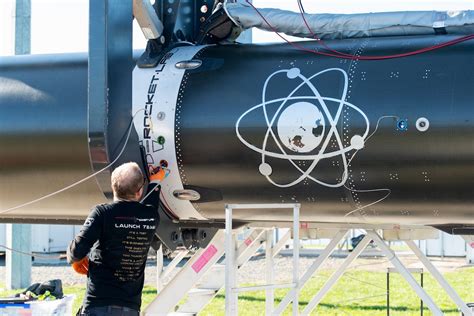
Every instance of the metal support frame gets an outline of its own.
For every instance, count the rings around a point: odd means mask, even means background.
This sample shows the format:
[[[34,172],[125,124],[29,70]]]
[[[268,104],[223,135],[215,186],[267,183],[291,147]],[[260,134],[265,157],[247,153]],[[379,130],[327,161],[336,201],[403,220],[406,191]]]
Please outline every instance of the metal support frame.
[[[369,243],[373,240],[395,268],[397,272],[401,274],[417,294],[423,302],[431,311],[433,315],[443,315],[441,310],[432,299],[418,283],[411,274],[411,270],[407,269],[397,256],[375,231],[367,230],[367,234],[364,238],[331,276],[316,295],[310,301],[302,313],[302,315],[309,315],[313,309],[317,307],[320,302],[338,280],[353,261],[359,256]],[[405,241],[415,254],[456,304],[464,314],[473,316],[472,312],[469,308],[445,280],[439,272],[423,254],[413,241]],[[298,282],[298,291],[302,288],[316,271],[317,271],[336,248],[338,244],[344,237],[349,230],[345,229],[338,232],[321,254],[309,268]],[[272,313],[272,315],[278,315],[282,314],[286,307],[292,300],[290,292]]]
[[[334,237],[321,254],[307,270],[299,281],[298,284],[299,286],[299,290],[308,282],[311,277],[324,263],[329,257],[336,248],[338,244],[344,237],[347,233],[348,229],[338,231]],[[287,305],[291,302],[293,298],[290,292],[283,299],[273,313],[278,315],[282,313],[285,309]]]
[[[301,278],[298,277],[299,249],[299,204],[233,204],[226,206],[226,229],[217,233],[210,245],[216,248],[216,257],[206,262],[205,267],[198,271],[191,269],[197,261],[205,257],[206,250],[201,249],[188,262],[172,281],[163,289],[157,298],[145,311],[145,315],[168,314],[175,305],[188,293],[190,298],[185,303],[180,305],[176,312],[183,314],[197,314],[215,295],[224,283],[225,285],[225,315],[238,315],[238,297],[239,293],[264,290],[266,294],[265,310],[267,315],[279,315],[283,313],[288,305],[292,302],[292,315],[298,315],[299,309],[298,294],[303,287],[331,255],[347,234],[349,228],[335,230],[331,241],[321,254],[305,272]],[[294,208],[294,220],[292,224],[293,234],[293,279],[291,283],[275,284],[274,267],[273,258],[288,241],[291,234],[291,230],[274,245],[273,241],[273,229],[270,225],[263,228],[255,227],[249,237],[239,245],[235,237],[237,231],[233,230],[232,220],[233,210],[238,209],[261,209],[264,208]],[[395,268],[394,268],[409,284],[434,315],[442,315],[442,311],[420,285],[411,274],[413,271],[405,267],[395,253],[374,230],[366,229],[367,233],[363,239],[329,278],[323,286],[310,301],[301,314],[308,315],[313,311],[341,277],[355,259],[357,259],[369,243],[373,240]],[[265,263],[267,270],[265,276],[266,284],[246,287],[238,287],[237,270],[248,261],[253,254],[261,247],[265,240]],[[421,252],[413,241],[405,241],[419,259],[466,316],[474,316],[472,312],[431,263]],[[274,290],[278,288],[289,288],[290,290],[277,307],[274,306]],[[181,260],[184,254],[180,254],[172,261],[167,269],[161,273],[164,278]],[[219,264],[215,265],[220,257],[224,254],[224,249],[226,254],[225,265]],[[197,282],[202,275],[207,275],[202,280]]]
[[[162,271],[160,281],[162,288],[158,295],[145,311],[144,315],[156,315],[169,314],[178,303],[183,302],[175,308],[177,314],[196,314],[206,306],[223,286],[225,282],[225,265],[218,263],[224,252],[224,231],[220,230],[206,249],[202,249],[196,252],[187,262],[174,277],[167,282],[172,271],[189,251],[186,250],[179,253],[168,265],[165,269],[162,268],[157,271]],[[241,268],[262,245],[265,238],[265,231],[261,229],[252,229],[252,231],[245,241],[240,244],[236,252],[235,257],[237,261],[237,267]],[[290,235],[288,232],[273,248],[274,256],[284,246]],[[188,299],[184,299],[187,293]],[[208,249],[212,249],[210,253]]]
[[[386,304],[387,316],[390,316],[390,274],[393,273],[398,273],[397,269],[392,268],[388,268],[387,270],[386,281]],[[408,271],[413,274],[414,273],[419,273],[420,275],[420,285],[423,289],[424,285],[424,279],[423,268],[408,268]],[[423,300],[420,300],[420,316],[423,316],[423,311],[424,307],[423,304]]]
[[[356,247],[344,261],[341,265],[331,276],[317,294],[313,297],[304,310],[302,314],[305,315],[309,315],[312,310],[319,304],[324,297],[329,291],[336,283],[344,273],[349,266],[362,252],[371,241],[367,234],[358,244]]]
[[[173,309],[184,294],[188,292],[201,276],[207,272],[212,265],[216,263],[223,253],[223,247],[224,235],[223,231],[218,231],[207,247],[196,252],[196,254],[188,261],[187,265],[188,269],[182,269],[167,286],[163,288],[157,299],[151,302],[145,310],[145,315],[166,314]]]
[[[273,250],[273,229],[266,231],[265,257],[266,277],[266,284],[274,284],[274,270],[273,268],[274,264],[273,255],[274,257]],[[273,311],[274,305],[274,288],[270,288],[266,290],[266,315],[271,315]]]
[[[157,251],[156,258],[156,271],[157,275],[156,280],[156,286],[158,294],[163,289],[162,276],[164,264],[163,251],[163,245],[160,245],[160,246]]]
[[[405,242],[423,264],[426,268],[450,297],[462,312],[465,316],[470,316],[474,315],[473,311],[464,303],[457,293],[443,277],[441,274],[427,258],[416,245],[413,241],[410,240]]]
[[[183,250],[177,251],[176,255],[170,263],[164,268],[163,261],[163,256],[162,245],[157,253],[157,292],[160,293],[164,286],[167,282],[167,280],[171,274],[177,266],[189,252],[188,250]]]
[[[21,252],[31,253],[31,225],[27,224],[6,224],[6,243],[8,248],[20,250],[18,252],[14,252],[8,249],[5,250],[6,258],[5,262],[6,268],[5,281],[7,289],[14,289],[25,288],[31,284],[31,257],[20,253]],[[15,55],[21,55],[30,54],[31,50],[31,0],[15,0],[14,29],[14,51]]]
[[[267,312],[273,308],[274,303],[273,290],[277,288],[290,288],[290,291],[293,303],[292,315],[298,315],[298,301],[299,289],[298,285],[299,247],[299,218],[300,204],[297,203],[293,204],[232,204],[226,205],[225,212],[225,251],[226,255],[225,292],[225,315],[238,315],[238,293],[250,291],[264,290],[271,295],[266,297],[266,308]],[[237,287],[237,275],[238,263],[235,257],[236,243],[235,232],[233,231],[232,216],[234,209],[293,209],[293,282],[289,284],[274,284],[272,283],[258,286],[244,287]],[[267,239],[266,253],[271,257],[273,257],[270,244],[273,237],[269,240]],[[273,272],[269,272],[266,277],[267,281],[273,281]],[[268,257],[267,264],[272,262]]]
[[[114,0],[89,0],[89,41],[88,64],[88,127],[89,153],[93,171],[98,171],[106,166],[115,159],[122,147],[126,147],[123,154],[116,162],[116,166],[129,161],[142,162],[142,157],[137,134],[132,132],[128,143],[124,144],[124,136],[131,121],[132,88],[132,72],[135,65],[133,58],[132,29],[133,15],[132,1]],[[108,198],[112,197],[110,177],[113,168],[109,168],[95,177],[102,191]]]
[[[409,271],[400,260],[396,255],[386,244],[380,237],[378,234],[373,231],[368,231],[366,236],[370,236],[380,249],[386,256],[389,260],[417,294],[426,304],[433,314],[434,315],[444,315],[440,309],[432,299],[426,292],[418,283],[414,278]]]

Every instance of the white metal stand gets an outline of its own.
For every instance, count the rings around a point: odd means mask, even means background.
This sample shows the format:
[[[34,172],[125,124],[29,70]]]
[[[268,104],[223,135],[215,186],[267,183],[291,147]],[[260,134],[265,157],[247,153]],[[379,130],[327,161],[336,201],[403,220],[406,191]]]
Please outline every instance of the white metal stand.
[[[188,255],[189,251],[187,250],[178,250],[177,253],[171,262],[164,268],[163,260],[163,256],[162,245],[157,252],[157,291],[159,294],[164,287],[164,284],[168,283],[168,279],[172,273],[176,268],[181,261]]]
[[[457,293],[443,277],[439,271],[434,266],[426,257],[416,245],[413,241],[405,241],[405,242],[420,260],[426,268],[437,281],[441,287],[442,287],[463,313],[465,315],[473,315],[472,310],[462,300]]]
[[[6,279],[6,287],[9,289],[19,289],[28,287],[31,283],[31,269],[32,265],[30,256],[21,253],[17,251],[12,251],[6,248],[6,258],[5,263],[6,267],[6,271],[5,275]],[[27,224],[6,224],[6,241],[7,247],[27,253],[31,253],[31,225]]]
[[[337,247],[338,243],[343,239],[347,232],[347,230],[342,230],[337,232],[335,236],[321,254],[307,270],[299,281],[298,285],[300,290],[310,279],[315,272],[320,268],[329,257],[332,253]],[[279,315],[284,311],[287,305],[291,302],[293,298],[289,292],[281,302],[275,310],[273,314]]]
[[[145,310],[144,315],[197,315],[212,299],[224,285],[225,281],[225,265],[221,263],[217,263],[224,253],[224,231],[220,230],[214,237],[206,249],[202,249],[194,254],[193,256],[169,282],[167,282],[173,271],[179,263],[189,252],[185,250],[178,253],[165,269],[158,267],[161,276],[159,282],[162,287],[157,296],[149,306]],[[265,231],[261,229],[252,229],[250,235],[239,245],[235,254],[237,261],[237,267],[242,267],[259,249],[265,241],[267,235]],[[289,232],[281,238],[277,244],[272,246],[272,253],[274,257],[288,241],[291,234]]]
[[[290,295],[293,302],[293,315],[298,315],[298,298],[299,292],[298,281],[299,277],[298,273],[299,257],[299,216],[300,204],[234,204],[230,205],[226,205],[226,234],[225,238],[226,252],[225,299],[225,314],[231,316],[238,315],[238,293],[251,291],[266,290],[269,295],[266,298],[266,307],[267,313],[273,309],[274,301],[273,290],[277,288],[291,288]],[[243,287],[237,287],[237,274],[238,264],[235,258],[236,240],[232,225],[232,213],[234,209],[293,209],[293,282],[289,284],[275,284],[271,283],[259,286]],[[273,281],[273,272],[268,272],[267,277],[267,281]],[[270,254],[269,246],[267,245],[267,252]],[[267,264],[272,263],[267,258]],[[272,239],[267,240],[268,245]]]
[[[302,314],[307,316],[320,302],[329,291],[333,287],[343,274],[349,266],[362,252],[368,244],[370,242],[370,238],[366,235],[359,243],[356,247],[344,261],[340,267],[334,272],[317,294],[313,297],[304,310]]]
[[[15,55],[21,55],[30,54],[31,50],[31,0],[14,0],[14,15],[12,16],[14,28],[13,46]],[[7,249],[5,252],[6,256],[6,268],[5,281],[7,289],[18,289],[28,287],[31,283],[31,257],[17,252],[13,252]],[[27,253],[31,253],[31,225],[27,224],[6,224],[6,241],[7,247]]]
[[[321,289],[310,301],[302,313],[302,315],[308,315],[312,312],[331,289],[355,259],[359,256],[369,243],[373,240],[397,270],[407,281],[413,289],[431,311],[433,315],[444,315],[440,309],[432,299],[418,283],[397,256],[387,245],[375,231],[367,230],[367,234],[364,238],[331,276]],[[473,315],[472,311],[468,307],[446,281],[438,271],[424,255],[419,249],[413,241],[406,241],[407,244],[429,271],[465,315]],[[299,280],[297,289],[301,290],[314,273],[318,270],[336,248],[339,242],[343,239],[347,232],[347,228],[337,232],[328,245],[320,255]],[[282,314],[286,307],[292,300],[290,292],[281,302],[271,315],[278,315]]]
[[[199,279],[203,275],[216,263],[223,253],[224,235],[223,231],[218,231],[207,247],[196,252],[196,254],[187,262],[186,267],[181,270],[173,279],[173,281],[166,285],[145,310],[144,315],[164,315],[168,314]]]
[[[267,230],[266,233],[265,256],[266,278],[266,284],[274,284],[274,262],[273,258],[274,254],[273,247],[273,229],[271,230]],[[266,290],[266,315],[271,315],[273,311],[274,305],[274,288],[270,288]]]
[[[238,316],[238,294],[244,292],[266,290],[266,315],[281,315],[292,301],[292,315],[299,315],[298,293],[331,255],[347,234],[349,227],[333,229],[324,228],[325,235],[331,237],[331,241],[304,274],[299,279],[299,233],[300,229],[299,216],[299,204],[235,204],[226,206],[226,229],[218,231],[207,247],[198,251],[172,280],[162,288],[157,297],[145,310],[145,315],[168,315],[172,314],[197,315],[225,284],[226,291],[225,304],[225,315]],[[309,315],[319,304],[353,262],[363,251],[372,240],[431,311],[433,315],[442,315],[442,311],[413,277],[409,271],[381,237],[372,229],[366,228],[366,235],[309,302],[301,314]],[[273,242],[273,228],[265,222],[265,227],[253,227],[248,238],[239,244],[236,238],[237,231],[233,229],[232,220],[233,210],[240,209],[293,209],[292,229],[275,244]],[[238,287],[237,271],[247,262],[265,242],[266,266],[265,285]],[[291,283],[275,284],[274,267],[273,258],[290,239],[293,232],[293,279]],[[420,250],[412,240],[405,241],[406,243],[456,304],[465,316],[474,316],[474,314]],[[171,272],[188,252],[186,251],[177,255],[167,268],[160,270],[160,287],[164,284]],[[277,287],[291,289],[278,306],[274,307],[274,291]],[[188,299],[173,311],[173,309],[187,294]],[[217,262],[226,253],[224,264]]]
[[[162,279],[162,275],[164,263],[163,252],[163,247],[161,244],[158,250],[157,249],[156,259],[157,263],[156,264],[156,269],[157,274],[156,283],[157,293],[160,293],[163,287]]]
[[[437,315],[442,316],[443,314],[440,309],[432,299],[426,292],[418,283],[414,278],[408,269],[407,269],[396,255],[386,244],[380,237],[379,235],[372,231],[368,231],[367,234],[378,246],[382,252],[383,252],[398,271],[404,278],[409,284],[412,288],[423,301],[431,311],[433,315]]]

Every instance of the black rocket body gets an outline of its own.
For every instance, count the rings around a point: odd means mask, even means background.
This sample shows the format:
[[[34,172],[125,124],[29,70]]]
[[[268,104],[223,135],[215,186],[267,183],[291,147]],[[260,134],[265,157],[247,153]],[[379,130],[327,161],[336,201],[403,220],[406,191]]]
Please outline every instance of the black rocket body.
[[[288,44],[181,46],[166,51],[156,68],[136,68],[133,72],[133,98],[128,115],[136,113],[132,143],[127,146],[127,151],[137,151],[142,145],[148,169],[165,164],[168,174],[162,184],[162,200],[165,210],[178,220],[223,221],[225,203],[301,203],[301,220],[310,222],[437,225],[450,224],[473,224],[474,145],[473,141],[474,95],[474,41],[467,42],[408,57],[382,60],[367,60],[326,57],[298,50]],[[9,153],[2,153],[2,180],[10,180],[13,187],[20,188],[26,180],[12,180],[12,174],[22,174],[22,166],[45,166],[43,179],[49,179],[67,167],[53,162],[57,151],[54,146],[69,146],[71,150],[63,152],[62,159],[76,159],[77,176],[89,173],[86,88],[85,68],[88,62],[78,55],[75,61],[49,61],[45,58],[36,58],[28,68],[19,59],[10,58],[1,64],[2,76],[15,84],[23,83],[50,97],[50,102],[28,94],[25,98],[0,89],[2,132],[2,145],[11,142]],[[327,43],[336,50],[357,56],[389,55],[428,47],[454,38],[439,36],[346,39]],[[291,211],[237,210],[233,217],[241,222],[264,221],[291,221]],[[63,211],[45,204],[42,218],[79,218],[86,213],[79,204]],[[68,193],[71,198],[80,196],[89,204],[101,198],[97,184],[91,183],[81,191]],[[42,118],[41,127],[20,119],[27,109]],[[37,74],[48,67],[55,67],[57,73],[47,82],[41,82]],[[68,130],[55,122],[67,108],[76,114],[64,116],[71,122]],[[33,152],[25,152],[25,144],[34,136],[37,144],[55,140],[50,146],[35,146]],[[18,210],[7,216],[36,218],[34,211]],[[22,199],[18,196],[3,196],[9,207]],[[316,41],[299,44],[308,49],[322,49]],[[22,152],[21,166],[11,157]],[[120,139],[125,131],[118,131],[108,136]],[[38,195],[48,188],[35,189]],[[62,75],[69,72],[67,83]]]

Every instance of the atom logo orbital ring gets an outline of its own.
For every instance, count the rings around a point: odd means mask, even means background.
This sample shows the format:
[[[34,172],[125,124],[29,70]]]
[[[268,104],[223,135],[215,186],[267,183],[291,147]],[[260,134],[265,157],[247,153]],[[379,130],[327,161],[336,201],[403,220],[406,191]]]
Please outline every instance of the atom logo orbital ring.
[[[262,93],[262,103],[254,106],[242,114],[236,122],[236,135],[243,144],[250,149],[261,154],[261,163],[258,170],[272,184],[279,187],[291,187],[307,179],[324,186],[334,188],[343,186],[348,178],[348,162],[346,156],[347,152],[362,150],[369,132],[370,124],[366,114],[356,106],[346,101],[348,86],[348,77],[346,72],[339,68],[330,68],[317,73],[308,78],[303,75],[298,67],[274,72],[265,81]],[[267,128],[262,145],[258,147],[248,142],[241,134],[239,129],[240,123],[249,113],[261,110],[264,117]],[[365,130],[362,135],[356,134],[351,137],[350,144],[344,147],[337,126],[340,121],[342,111],[347,106],[361,115],[365,124]],[[340,98],[322,96],[311,80],[326,73],[338,72],[344,77],[344,85],[342,94]],[[301,174],[293,181],[286,183],[277,183],[270,177],[273,171],[272,167],[267,161],[267,157],[286,160]],[[287,97],[270,100],[266,99],[268,85],[275,76],[284,73],[288,79],[298,81],[298,85],[293,89]],[[316,167],[321,160],[337,156],[341,158],[343,166],[342,175],[335,175],[335,183],[329,183],[318,179]],[[270,137],[278,147],[279,152],[273,152],[266,149]],[[313,95],[307,96],[294,95],[304,87],[309,88]],[[310,166],[304,170],[294,161],[311,161]],[[337,111],[333,116],[328,108],[328,103],[337,104]],[[337,150],[329,150],[328,146],[331,139],[335,140],[337,144]],[[269,107],[277,108],[273,115],[269,118],[268,111]],[[274,132],[275,123],[278,136]],[[318,149],[317,153],[311,153]]]

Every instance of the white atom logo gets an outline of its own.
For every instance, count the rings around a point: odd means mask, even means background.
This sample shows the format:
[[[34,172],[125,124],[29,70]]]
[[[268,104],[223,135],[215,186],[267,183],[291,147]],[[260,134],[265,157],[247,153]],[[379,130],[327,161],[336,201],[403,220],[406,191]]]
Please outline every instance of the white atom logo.
[[[348,162],[345,153],[361,150],[364,146],[369,130],[369,121],[366,115],[356,106],[346,101],[348,86],[348,77],[346,72],[339,68],[332,68],[321,71],[308,78],[302,75],[299,68],[280,70],[273,73],[265,81],[262,93],[262,103],[251,108],[241,115],[236,124],[236,134],[240,141],[249,148],[261,154],[261,163],[258,170],[271,183],[279,187],[291,187],[307,179],[311,180],[321,185],[334,188],[343,186],[348,179]],[[250,113],[261,108],[267,124],[267,130],[261,148],[254,146],[242,137],[239,128],[241,120]],[[337,128],[344,107],[348,107],[358,112],[365,122],[365,132],[361,135],[353,135],[350,140],[350,144],[344,146]],[[322,96],[311,80],[323,74],[333,72],[342,74],[344,78],[344,84],[342,96],[338,98]],[[343,164],[343,171],[341,177],[336,177],[335,183],[328,183],[313,177],[313,172],[322,159],[340,156]],[[301,83],[296,86],[287,97],[270,100],[266,100],[267,90],[269,83],[274,76],[285,72],[288,79],[300,79]],[[267,157],[287,160],[301,174],[298,178],[288,183],[277,183],[270,177],[273,171],[271,165],[265,161]],[[270,135],[281,152],[272,152],[267,150],[268,140]],[[304,87],[309,88],[313,95],[309,96],[302,96],[294,95]],[[328,108],[327,102],[338,104],[337,111],[333,117]],[[311,161],[311,165],[304,170],[294,161]],[[329,151],[328,146],[332,138],[336,140],[337,150]],[[270,119],[267,108],[279,106]],[[301,155],[315,150],[320,146],[316,154]],[[276,120],[277,137],[273,129]],[[297,154],[288,154],[285,148]],[[314,100],[317,105],[307,101]]]

